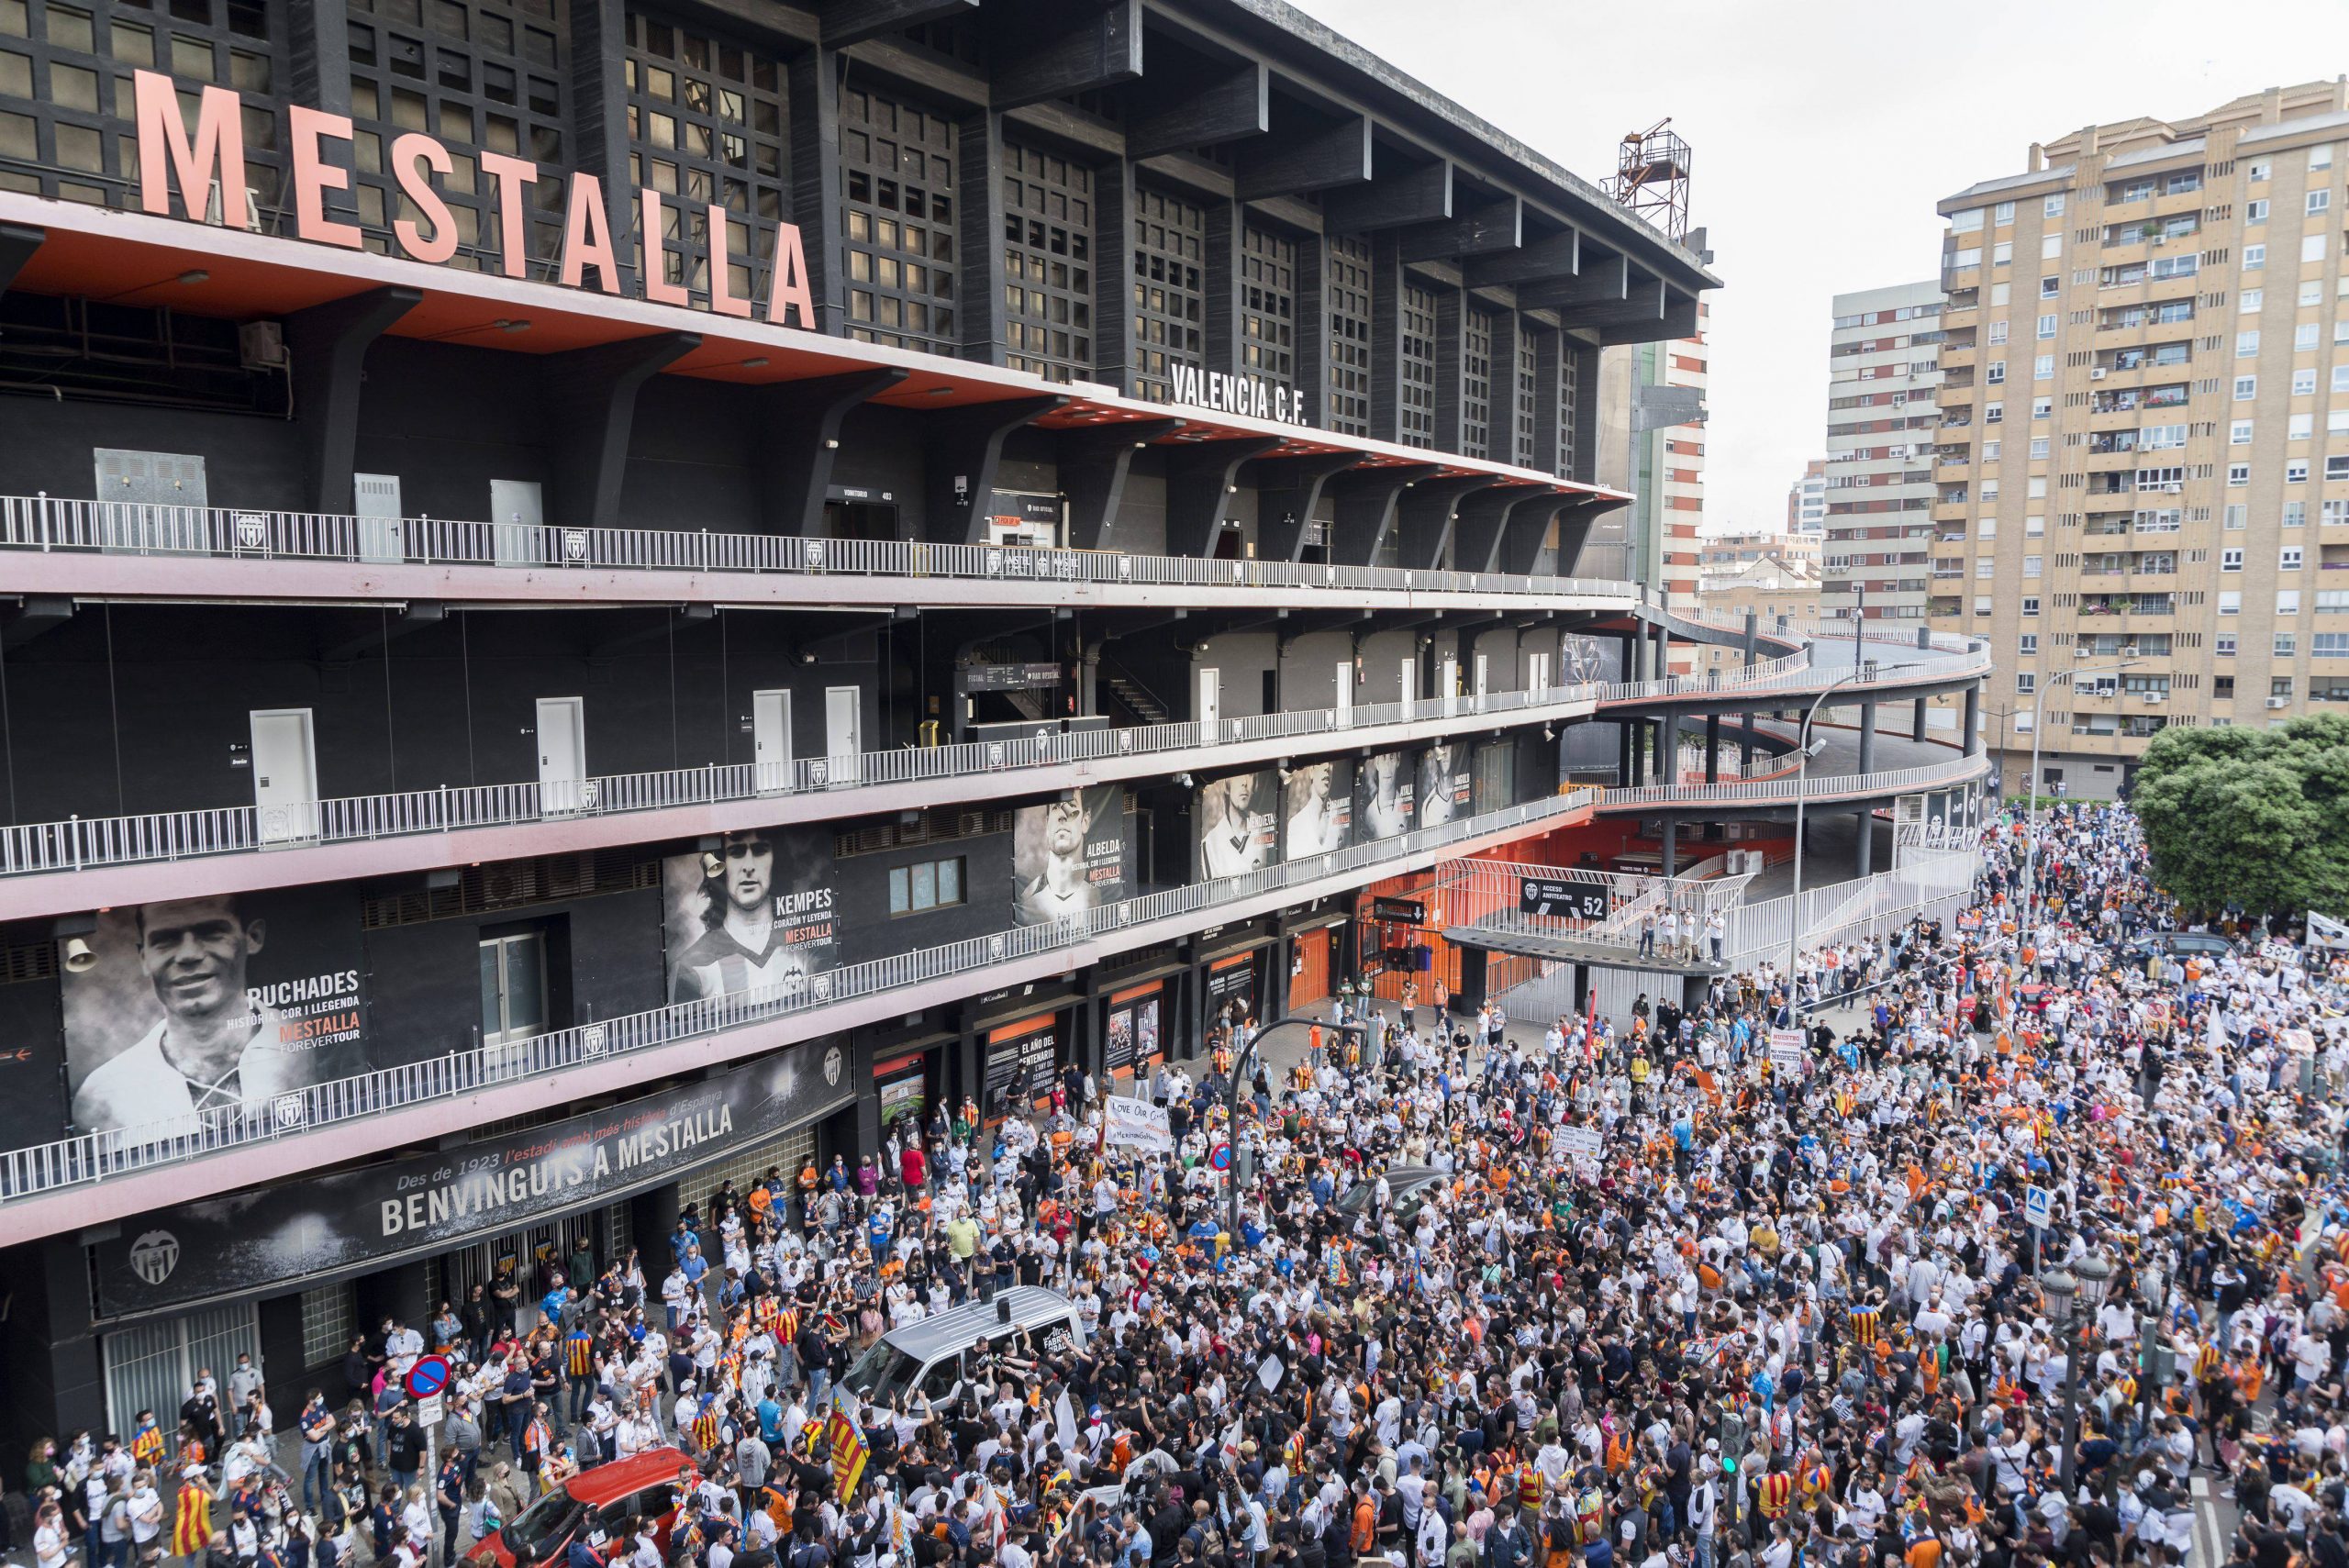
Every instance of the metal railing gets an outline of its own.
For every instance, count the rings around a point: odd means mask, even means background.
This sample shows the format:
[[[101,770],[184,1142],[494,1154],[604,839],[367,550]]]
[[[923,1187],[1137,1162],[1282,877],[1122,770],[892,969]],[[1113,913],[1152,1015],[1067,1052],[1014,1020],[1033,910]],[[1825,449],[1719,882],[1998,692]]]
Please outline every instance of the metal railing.
[[[688,1039],[703,1038],[929,982],[989,971],[1013,961],[1108,938],[1134,929],[1358,871],[1373,870],[1464,840],[1555,818],[1595,805],[1598,792],[1580,789],[1234,877],[1186,885],[1102,906],[1048,924],[1023,926],[797,978],[790,984],[671,1006],[573,1027],[515,1043],[450,1051],[441,1056],[290,1091],[265,1103],[243,1104],[132,1128],[89,1133],[0,1153],[0,1199],[14,1199],[171,1165],[319,1128],[557,1073]],[[351,1151],[320,1150],[322,1162]]]
[[[1597,867],[1565,867],[1475,859],[1445,862],[1438,867],[1434,884],[1446,913],[1445,927],[1492,935],[1512,935],[1636,949],[1642,919],[1652,912],[1694,910],[1701,917],[1736,904],[1752,875],[1698,877],[1695,868],[1675,878],[1644,872],[1607,871]],[[1561,895],[1554,908],[1527,909],[1519,891],[1527,878],[1543,884]],[[1714,872],[1725,869],[1726,856],[1714,856],[1708,863]]]
[[[857,539],[644,528],[597,528],[132,504],[38,496],[0,497],[0,550],[234,559],[328,561],[369,564],[464,565],[542,570],[617,570],[828,576],[939,578],[1055,584],[1085,584],[1600,596],[1641,602],[1641,586],[1626,581],[1397,567],[1127,555],[1124,551]]]
[[[1314,738],[1419,720],[1568,717],[1594,705],[1740,691],[1772,692],[1805,686],[1808,656],[1800,652],[1743,669],[1657,682],[1586,683],[1553,688],[1293,711],[1203,723],[1190,721],[1063,732],[1053,728],[1027,738],[757,763],[714,764],[563,781],[453,786],[290,803],[83,817],[0,828],[0,877],[170,862],[219,855],[807,795],[839,798],[841,815],[862,810],[856,791],[1268,740]]]
[[[1904,769],[1854,775],[1812,776],[1806,782],[1791,776],[1746,782],[1729,781],[1717,784],[1648,785],[1609,790],[1603,806],[1610,811],[1662,804],[1699,804],[1715,801],[1747,804],[1758,801],[1795,800],[1799,784],[1813,801],[1896,793],[1972,778],[1987,769],[1987,755],[1965,755],[1940,762]]]
[[[1731,909],[1724,949],[1731,963],[1742,967],[1764,959],[1782,961],[1798,929],[1802,948],[1812,949],[1862,932],[1885,932],[1921,914],[1970,898],[1980,861],[1978,842],[1974,849],[1941,854],[1921,854],[1888,872]]]

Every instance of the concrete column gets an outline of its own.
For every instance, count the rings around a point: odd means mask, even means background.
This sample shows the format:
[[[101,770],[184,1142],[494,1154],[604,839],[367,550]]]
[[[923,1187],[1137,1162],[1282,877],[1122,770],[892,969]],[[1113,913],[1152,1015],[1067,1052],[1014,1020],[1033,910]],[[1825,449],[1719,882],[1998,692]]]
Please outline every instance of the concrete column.
[[[1668,785],[1677,784],[1676,761],[1680,721],[1677,713],[1668,714],[1660,720],[1660,736],[1657,752],[1658,761],[1657,771],[1659,783]]]
[[[1642,718],[1627,719],[1627,729],[1631,737],[1631,768],[1630,784],[1634,786],[1644,785],[1647,774],[1647,748],[1645,744],[1648,721]]]
[[[1929,699],[1919,698],[1914,705],[1912,740],[1921,744],[1927,740],[1928,725]]]
[[[1964,695],[1962,720],[1964,753],[1970,756],[1979,754],[1982,748],[1980,733],[1980,687],[1978,684],[1966,689]]]
[[[1740,731],[1739,752],[1741,768],[1749,770],[1754,759],[1754,745],[1751,725],[1759,717],[1751,710],[1740,716],[1743,726]]]
[[[1627,635],[1627,667],[1630,672],[1628,678],[1635,683],[1646,681],[1651,678],[1650,645],[1648,638],[1635,631]]]
[[[1654,657],[1653,668],[1654,678],[1662,679],[1669,674],[1670,635],[1666,628],[1659,625],[1654,630]]]
[[[1662,842],[1662,874],[1668,878],[1677,875],[1678,826],[1675,820],[1667,819],[1664,824]]]
[[[1871,875],[1872,864],[1874,817],[1872,810],[1864,808],[1856,814],[1859,829],[1855,855],[1855,876],[1864,877]]]
[[[1876,730],[1877,705],[1874,700],[1861,704],[1858,751],[1857,773],[1865,774],[1874,771],[1875,744]]]
[[[1705,777],[1707,783],[1719,783],[1721,723],[1720,714],[1716,713],[1706,716],[1704,746],[1705,757]]]
[[[1744,665],[1750,667],[1759,662],[1758,649],[1758,613],[1749,609],[1744,617],[1743,645]]]
[[[1619,762],[1615,781],[1620,784],[1628,784],[1632,774],[1635,740],[1634,722],[1627,719],[1619,724]]]

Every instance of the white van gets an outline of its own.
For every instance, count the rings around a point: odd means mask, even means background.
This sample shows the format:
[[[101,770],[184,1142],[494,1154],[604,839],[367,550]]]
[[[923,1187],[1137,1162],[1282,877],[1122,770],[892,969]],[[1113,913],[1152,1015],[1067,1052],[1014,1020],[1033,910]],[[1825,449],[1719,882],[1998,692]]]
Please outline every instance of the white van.
[[[853,1400],[863,1399],[883,1407],[917,1391],[937,1404],[958,1391],[974,1353],[1002,1346],[1024,1332],[1039,1353],[1062,1356],[1087,1342],[1080,1309],[1062,1293],[1040,1286],[1019,1286],[998,1293],[992,1300],[968,1304],[889,1331],[856,1359],[839,1380],[834,1392],[834,1407],[847,1408]]]

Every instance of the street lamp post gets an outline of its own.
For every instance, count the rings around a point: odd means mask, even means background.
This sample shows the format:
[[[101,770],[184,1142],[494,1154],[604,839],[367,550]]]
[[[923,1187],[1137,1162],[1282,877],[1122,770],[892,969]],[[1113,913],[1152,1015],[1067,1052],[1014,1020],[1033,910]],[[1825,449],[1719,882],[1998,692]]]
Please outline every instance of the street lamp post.
[[[2035,866],[2037,844],[2040,837],[2038,798],[2040,784],[2041,740],[2043,733],[2044,702],[2043,693],[2035,706],[2032,759],[2027,785],[2027,808],[2029,829],[2027,833],[2023,906],[2017,929],[2018,941],[2027,941],[2034,924],[2036,895]],[[2051,694],[2056,686],[2076,681],[2080,674],[2114,673],[2138,665],[2143,660],[2131,660],[2113,665],[2086,671],[2075,670],[2057,673],[2047,683],[2046,692]]]
[[[1793,889],[1789,907],[1789,935],[1786,977],[1788,1025],[1793,1028],[1797,1016],[1796,977],[1802,929],[1800,897],[1802,890],[1809,733],[1820,707],[1838,687],[1869,677],[1874,672],[1855,659],[1854,666],[1848,672],[1833,680],[1813,699],[1797,732],[1798,758],[1794,829]]]
[[[2061,1268],[2041,1274],[2039,1284],[2047,1313],[2060,1342],[2065,1346],[2066,1371],[2064,1396],[2063,1436],[2058,1453],[2060,1484],[2068,1494],[2073,1474],[2075,1439],[2070,1435],[2076,1396],[2078,1357],[2072,1342],[2072,1329],[2080,1283],[2068,1270]]]

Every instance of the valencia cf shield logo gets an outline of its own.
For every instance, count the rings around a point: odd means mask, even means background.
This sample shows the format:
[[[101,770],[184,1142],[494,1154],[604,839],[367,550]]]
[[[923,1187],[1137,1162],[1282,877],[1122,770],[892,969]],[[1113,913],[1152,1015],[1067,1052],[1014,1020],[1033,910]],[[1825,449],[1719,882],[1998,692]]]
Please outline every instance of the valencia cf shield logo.
[[[174,1270],[180,1252],[180,1246],[173,1235],[167,1231],[156,1230],[144,1233],[136,1240],[129,1251],[129,1262],[133,1272],[150,1286],[161,1286]]]
[[[305,1118],[305,1103],[299,1093],[287,1093],[279,1095],[273,1101],[273,1115],[279,1128],[293,1128],[300,1125]]]
[[[828,1049],[823,1061],[823,1070],[827,1084],[836,1086],[840,1081],[844,1063],[843,1052],[837,1044]]]
[[[582,1032],[582,1054],[591,1058],[600,1056],[606,1049],[606,1027],[600,1023],[586,1027]]]

